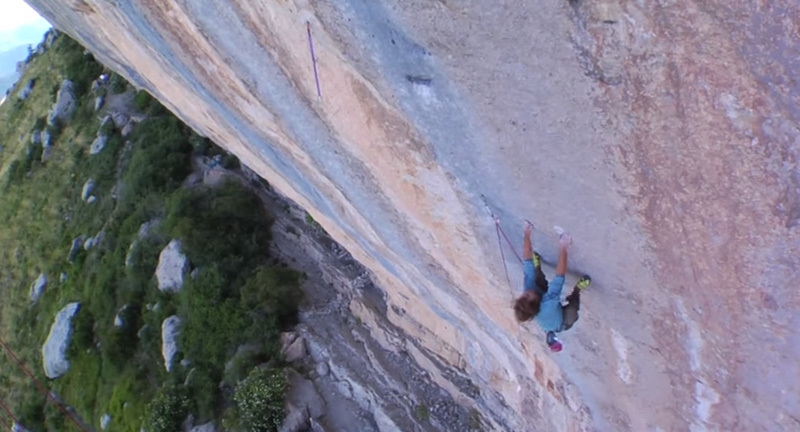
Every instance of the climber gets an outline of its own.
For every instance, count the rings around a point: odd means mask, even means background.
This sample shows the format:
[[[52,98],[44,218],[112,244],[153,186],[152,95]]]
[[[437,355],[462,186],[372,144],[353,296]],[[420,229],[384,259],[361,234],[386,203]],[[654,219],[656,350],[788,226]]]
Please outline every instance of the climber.
[[[556,275],[549,284],[541,268],[541,256],[533,251],[530,235],[534,226],[526,220],[524,229],[523,248],[524,283],[523,294],[515,300],[514,309],[516,319],[520,322],[525,322],[535,318],[540,327],[547,333],[547,344],[554,353],[562,350],[562,344],[554,334],[570,329],[578,319],[580,291],[589,286],[591,279],[588,275],[584,275],[576,284],[572,292],[566,299],[568,305],[562,306],[560,298],[565,278],[567,266],[567,249],[572,241],[571,237],[565,233],[560,235],[559,240],[560,245],[559,257],[556,269]]]

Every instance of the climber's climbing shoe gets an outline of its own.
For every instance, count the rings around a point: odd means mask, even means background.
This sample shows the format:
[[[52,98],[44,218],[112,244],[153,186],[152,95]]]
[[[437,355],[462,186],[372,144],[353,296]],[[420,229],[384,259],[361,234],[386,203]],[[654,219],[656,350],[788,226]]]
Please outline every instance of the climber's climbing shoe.
[[[540,268],[541,266],[541,256],[536,252],[534,252],[533,255],[533,261],[535,268]]]
[[[583,275],[576,284],[576,288],[583,290],[584,289],[588,287],[591,283],[591,277],[588,275]]]

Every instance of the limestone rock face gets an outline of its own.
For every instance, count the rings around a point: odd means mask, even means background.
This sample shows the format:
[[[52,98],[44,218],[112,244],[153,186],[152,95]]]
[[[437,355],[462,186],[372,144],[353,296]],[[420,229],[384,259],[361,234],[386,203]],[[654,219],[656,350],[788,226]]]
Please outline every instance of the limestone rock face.
[[[490,430],[606,430],[795,430],[800,413],[798,380],[800,351],[800,296],[793,281],[800,280],[800,89],[796,61],[800,56],[798,1],[690,0],[683,2],[639,2],[616,0],[529,2],[392,0],[309,2],[82,0],[80,9],[60,0],[28,0],[47,19],[85,44],[99,60],[152,94],[204,136],[210,137],[299,205],[373,273],[385,296],[387,316],[420,353],[468,374],[470,383],[481,390],[479,400],[450,388],[455,398],[473,403]],[[561,337],[565,351],[551,355],[536,324],[518,326],[508,306],[522,285],[521,267],[508,258],[512,287],[508,288],[488,204],[518,248],[525,217],[536,224],[533,241],[546,262],[556,260],[557,246],[549,227],[559,224],[574,235],[569,268],[591,274],[594,285],[582,295],[579,322]],[[312,32],[320,88],[318,94],[305,24]]]

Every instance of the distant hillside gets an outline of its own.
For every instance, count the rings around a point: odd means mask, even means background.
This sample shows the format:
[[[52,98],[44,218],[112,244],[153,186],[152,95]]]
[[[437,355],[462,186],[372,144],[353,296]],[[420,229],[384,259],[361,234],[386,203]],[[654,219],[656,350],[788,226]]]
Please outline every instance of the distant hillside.
[[[17,63],[25,59],[28,55],[28,45],[19,45],[8,50],[0,52],[0,93],[4,94],[6,90],[10,88],[18,79],[18,75],[16,71],[16,67]]]
[[[42,35],[52,26],[46,21],[42,20],[14,29],[0,32],[0,51],[6,51],[21,45],[25,46],[29,44],[35,44],[42,40]]]

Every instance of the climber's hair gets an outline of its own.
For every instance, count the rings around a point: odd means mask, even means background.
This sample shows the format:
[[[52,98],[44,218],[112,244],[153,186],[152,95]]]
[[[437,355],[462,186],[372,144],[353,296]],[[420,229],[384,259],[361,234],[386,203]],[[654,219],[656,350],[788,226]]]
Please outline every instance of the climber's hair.
[[[535,291],[530,290],[523,293],[520,297],[515,300],[513,308],[517,321],[522,322],[529,321],[539,313],[541,298]]]

